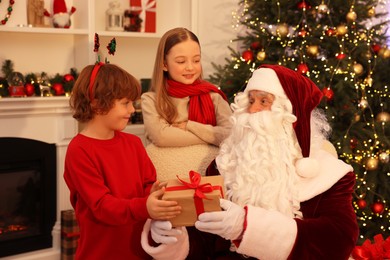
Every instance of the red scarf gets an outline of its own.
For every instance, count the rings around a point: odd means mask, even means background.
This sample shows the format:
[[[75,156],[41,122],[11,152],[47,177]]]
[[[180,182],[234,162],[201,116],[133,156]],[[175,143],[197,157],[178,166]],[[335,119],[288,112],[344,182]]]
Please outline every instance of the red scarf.
[[[216,127],[216,118],[214,105],[211,98],[210,91],[218,93],[227,101],[225,94],[215,86],[208,82],[207,81],[197,80],[192,84],[183,84],[176,81],[171,80],[167,80],[168,87],[167,90],[169,95],[173,97],[179,98],[190,97],[189,106],[189,111],[188,120],[194,121],[205,124],[210,124]]]

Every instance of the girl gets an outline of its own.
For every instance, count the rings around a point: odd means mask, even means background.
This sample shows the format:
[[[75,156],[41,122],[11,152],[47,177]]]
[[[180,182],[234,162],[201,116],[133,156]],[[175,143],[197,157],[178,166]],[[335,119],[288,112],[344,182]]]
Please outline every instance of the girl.
[[[71,140],[66,154],[64,178],[70,191],[70,199],[76,215],[80,229],[80,238],[76,254],[76,259],[147,259],[151,258],[143,251],[139,242],[142,228],[146,218],[159,219],[168,219],[180,213],[180,208],[176,202],[157,200],[164,193],[164,188],[159,189],[155,169],[138,137],[122,132],[134,110],[132,102],[140,96],[140,86],[136,79],[117,65],[99,63],[95,65],[90,65],[83,69],[76,82],[70,100],[70,105],[73,111],[73,117],[84,125],[82,131]]]
[[[199,41],[195,34],[184,28],[176,28],[166,32],[160,40],[156,57],[150,91],[143,94],[141,98],[142,110],[147,140],[151,143],[145,147],[156,168],[157,176],[160,181],[176,178],[177,174],[181,177],[188,177],[189,171],[193,170],[203,175],[212,175],[217,173],[212,162],[218,153],[220,144],[229,133],[231,125],[229,119],[232,113],[224,93],[215,86],[202,79],[201,53]],[[186,228],[174,229],[182,236],[186,236],[188,231],[190,251],[185,253],[187,259],[207,259],[218,254],[219,244],[228,242],[210,233],[202,233],[192,227]],[[160,248],[153,249],[144,241],[144,245],[148,252],[158,259],[163,256],[159,254]],[[164,241],[153,239],[159,243]],[[187,248],[183,243],[183,248]]]
[[[159,180],[173,179],[178,175],[182,177],[188,177],[188,171],[193,170],[205,175],[207,168],[217,155],[221,141],[226,137],[230,129],[229,118],[231,114],[231,110],[224,94],[217,87],[202,79],[201,53],[199,41],[195,34],[184,28],[175,28],[165,33],[162,37],[159,44],[156,57],[150,91],[143,94],[141,98],[142,110],[147,140],[151,143],[146,148],[148,153],[156,168]]]

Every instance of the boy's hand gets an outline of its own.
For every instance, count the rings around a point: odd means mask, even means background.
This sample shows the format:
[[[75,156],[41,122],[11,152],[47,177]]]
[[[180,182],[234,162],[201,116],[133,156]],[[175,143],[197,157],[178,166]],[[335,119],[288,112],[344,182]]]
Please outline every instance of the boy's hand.
[[[165,201],[160,199],[165,191],[165,187],[162,187],[162,188],[155,191],[150,194],[147,200],[146,206],[151,219],[162,220],[167,220],[175,217],[181,213],[181,207],[179,206],[178,205],[176,201]]]

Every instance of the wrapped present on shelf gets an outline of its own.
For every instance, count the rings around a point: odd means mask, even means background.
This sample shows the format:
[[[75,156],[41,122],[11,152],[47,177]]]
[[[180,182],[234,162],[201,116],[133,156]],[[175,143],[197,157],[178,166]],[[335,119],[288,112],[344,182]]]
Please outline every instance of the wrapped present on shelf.
[[[76,218],[74,210],[62,210],[61,213],[61,260],[70,260],[74,259],[78,243],[79,237],[79,227]]]
[[[156,0],[130,0],[130,9],[132,12],[136,12],[139,14],[139,18],[141,21],[141,25],[140,32],[147,32],[152,33],[156,32]]]
[[[177,201],[182,209],[181,214],[170,220],[173,227],[182,226],[193,226],[201,212],[221,211],[219,199],[224,197],[224,185],[222,176],[211,176],[203,177],[198,173],[190,170],[189,179],[180,179],[178,176],[177,179],[168,180],[165,193],[161,199],[166,200]]]

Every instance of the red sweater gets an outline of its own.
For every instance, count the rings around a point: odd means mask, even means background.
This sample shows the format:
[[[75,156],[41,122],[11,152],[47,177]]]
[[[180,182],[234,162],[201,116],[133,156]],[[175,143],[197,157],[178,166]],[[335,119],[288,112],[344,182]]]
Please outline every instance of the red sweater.
[[[151,258],[143,251],[140,242],[141,232],[145,221],[149,217],[146,206],[146,202],[151,186],[156,179],[155,169],[146,152],[142,143],[138,137],[121,132],[116,132],[114,138],[109,140],[97,140],[80,134],[74,137],[70,143],[66,154],[64,178],[69,188],[71,203],[75,210],[80,230],[80,238],[75,258],[85,260],[112,259],[147,259]]]

